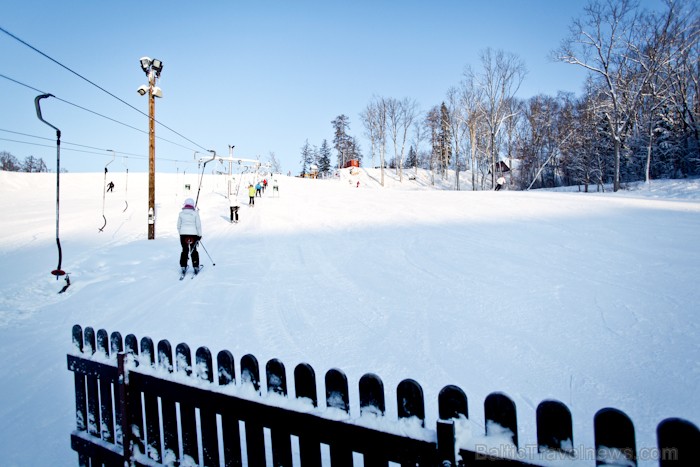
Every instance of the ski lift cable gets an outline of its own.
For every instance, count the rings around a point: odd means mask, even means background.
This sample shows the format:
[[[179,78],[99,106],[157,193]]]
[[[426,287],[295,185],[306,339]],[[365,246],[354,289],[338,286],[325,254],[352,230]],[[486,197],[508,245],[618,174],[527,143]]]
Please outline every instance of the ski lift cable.
[[[56,241],[58,252],[58,264],[55,270],[51,271],[51,274],[56,276],[57,280],[59,276],[66,275],[65,271],[61,270],[62,260],[62,252],[59,233],[60,195],[60,145],[61,131],[55,126],[45,120],[42,116],[40,105],[40,101],[45,98],[54,97],[50,94],[41,94],[35,98],[35,107],[38,119],[55,130],[56,130],[57,165],[56,176]],[[66,277],[67,286],[61,291],[64,291],[70,283],[67,275]]]

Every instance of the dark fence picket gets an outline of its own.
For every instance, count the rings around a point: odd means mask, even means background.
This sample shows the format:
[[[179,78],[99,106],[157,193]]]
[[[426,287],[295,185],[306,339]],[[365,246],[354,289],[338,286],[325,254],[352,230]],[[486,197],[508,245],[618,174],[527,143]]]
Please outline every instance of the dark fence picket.
[[[291,427],[287,424],[281,424],[271,429],[271,438],[273,462],[273,466],[292,466]],[[287,381],[285,367],[283,363],[277,359],[272,359],[266,363],[266,378],[268,394],[275,394],[286,398],[288,396],[287,391]]]
[[[175,398],[165,394],[161,396],[161,409],[163,429],[163,460],[174,459],[178,458],[180,454],[180,449],[178,435],[177,408]],[[168,340],[160,340],[157,348],[158,356],[158,366],[161,370],[170,373],[174,371],[172,346]]]
[[[210,407],[204,406],[200,408],[200,417],[202,448],[202,452],[204,465],[219,466],[219,456],[218,435],[216,417],[216,412]],[[210,350],[206,347],[199,347],[195,353],[195,372],[197,379],[211,383],[213,383],[213,376],[214,376],[212,356]]]
[[[449,385],[444,387],[439,393],[438,398],[438,406],[439,418],[443,420],[456,419],[461,417],[468,418],[468,401],[466,395],[462,389],[454,385]]]
[[[110,334],[110,350],[112,355],[116,357],[117,354],[124,351],[124,346],[121,333],[115,331]]]
[[[182,436],[183,455],[191,457],[194,463],[199,464],[199,454],[197,432],[196,409],[193,401],[180,401],[180,413]],[[192,358],[190,348],[186,343],[181,343],[176,346],[176,372],[189,377],[192,373]]]
[[[561,402],[552,400],[548,400],[540,403],[536,411],[538,452],[550,450],[561,452],[573,455],[573,436],[572,417],[568,408]]]
[[[413,417],[417,417],[421,422],[421,426],[424,427],[425,421],[425,413],[422,387],[415,381],[411,379],[407,379],[400,382],[397,388],[397,398],[398,416],[401,420]]]
[[[294,371],[295,395],[297,399],[308,399],[314,407],[318,407],[318,401],[315,370],[308,363],[301,363],[296,366]],[[299,454],[301,465],[312,467],[321,467],[321,451],[319,439],[309,434],[299,439]]]
[[[362,376],[359,381],[360,414],[367,416],[383,417],[386,410],[384,387],[382,380],[375,374],[368,373]],[[367,467],[386,467],[388,464],[388,460],[381,445],[369,445],[364,453],[364,465]]]
[[[689,466],[697,464],[698,454],[700,447],[700,431],[697,426],[685,420],[678,418],[670,418],[662,421],[657,428],[657,433],[660,467]]]
[[[468,418],[468,402],[467,397],[463,390],[457,386],[453,385],[447,385],[441,389],[438,395],[438,409],[439,419],[437,422],[437,439],[438,465],[452,466],[456,465],[455,445],[455,432],[454,419],[464,418]],[[467,454],[461,453],[460,456],[464,459],[468,458]]]
[[[261,467],[266,465],[266,456],[264,440],[264,432],[263,425],[257,420],[245,420],[246,450],[248,457],[248,465],[252,467]],[[257,360],[253,355],[248,354],[241,357],[241,381],[242,385],[250,385],[258,394],[260,390],[260,377],[259,364]]]
[[[346,375],[340,369],[331,369],[326,373],[325,378],[326,404],[327,408],[334,408],[350,414],[348,383]],[[330,459],[333,466],[347,467],[353,465],[353,455],[348,443],[345,439],[336,439],[330,446]]]
[[[125,338],[124,343],[125,351],[128,356],[130,356],[136,366],[138,366],[138,358],[139,353],[138,346],[138,340],[136,336],[132,334],[128,334]]]
[[[78,372],[74,372],[75,401],[76,409],[76,431],[84,433],[87,429],[87,405],[86,376]],[[84,345],[83,331],[81,325],[74,325],[72,328],[72,341],[74,349],[77,353],[83,353]],[[79,452],[79,463],[80,467],[88,467],[90,463],[89,457],[85,454]]]
[[[359,381],[360,414],[373,414],[377,416],[384,416],[386,409],[384,387],[382,380],[377,375],[368,373],[362,376]]]
[[[425,427],[425,411],[423,390],[419,383],[412,379],[405,379],[398,384],[397,389],[397,410],[399,419],[407,419],[415,417],[419,420],[421,427]],[[403,467],[419,465],[428,465],[429,460],[422,459],[418,457],[409,456],[401,460],[401,464]]]
[[[100,438],[99,422],[100,418],[99,411],[99,388],[97,375],[91,374],[86,377],[87,405],[87,430],[90,435]],[[96,346],[96,337],[93,327],[86,327],[84,331],[84,353],[91,355],[95,354]]]
[[[504,394],[500,393],[492,393],[485,399],[484,406],[484,410],[486,422],[486,436],[501,434],[500,429],[504,429],[509,430],[512,434],[512,442],[517,448],[518,444],[518,434],[516,410],[514,402]],[[501,428],[494,427],[494,423]]]
[[[242,466],[242,457],[240,439],[240,432],[239,421],[235,414],[235,410],[230,410],[226,407],[222,407],[221,418],[224,463],[225,467]],[[222,350],[217,355],[218,382],[220,386],[236,385],[234,358],[231,352],[227,350]]]
[[[101,378],[99,381],[100,405],[100,435],[103,440],[108,443],[114,443],[115,430],[114,423],[112,393],[112,382],[106,379]],[[109,357],[109,337],[107,331],[101,329],[97,331],[96,340],[96,352],[107,360]]]
[[[137,336],[129,333],[124,340],[124,347],[125,355],[120,361],[120,375],[122,375],[119,384],[122,395],[122,399],[126,401],[126,405],[122,410],[122,417],[124,425],[122,425],[122,437],[125,450],[129,452],[144,452],[144,428],[142,416],[142,410],[141,393],[137,391],[128,389],[124,380],[127,362],[131,362],[134,366],[139,366],[139,348]]]
[[[609,456],[617,460],[614,462],[620,462],[619,455],[621,454],[627,459],[626,465],[637,465],[636,444],[633,424],[629,417],[621,411],[613,408],[605,408],[598,411],[594,417],[595,447],[597,455],[596,465],[603,465],[607,463]]]
[[[87,431],[87,408],[86,377],[82,374],[74,371],[75,400],[76,406],[76,425],[77,431]],[[75,325],[72,329],[72,341],[76,351],[83,353],[84,346],[83,341],[83,332],[81,326]]]
[[[149,391],[143,393],[144,410],[145,420],[144,419],[145,433],[146,456],[150,459],[156,462],[160,462],[162,458],[160,430],[160,421],[158,403],[158,399],[156,395]],[[155,368],[156,356],[157,352],[153,340],[149,337],[142,337],[140,346],[141,354],[140,360],[142,364]]]
[[[115,398],[114,399],[115,429],[115,441],[117,445],[122,446],[122,429],[123,425],[122,414],[121,399],[118,395],[118,388],[116,384],[113,386]],[[120,353],[124,351],[124,347],[121,334],[116,331],[110,334],[110,349],[112,357],[115,358]]]

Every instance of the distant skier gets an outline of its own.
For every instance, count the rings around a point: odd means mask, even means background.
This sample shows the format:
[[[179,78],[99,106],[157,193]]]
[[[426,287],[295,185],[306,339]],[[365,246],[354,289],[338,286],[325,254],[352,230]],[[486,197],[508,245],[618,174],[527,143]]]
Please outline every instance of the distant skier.
[[[110,183],[109,182],[108,187],[106,191],[109,192],[113,192],[113,189],[115,185],[114,184],[111,180]]]
[[[254,199],[256,194],[256,190],[254,186],[251,184],[250,184],[248,189],[249,195],[249,206],[254,206]]]
[[[199,268],[199,255],[197,249],[197,243],[202,239],[202,231],[200,217],[198,212],[195,208],[195,202],[191,198],[187,198],[179,215],[177,224],[177,228],[180,235],[180,239],[182,250],[180,257],[180,264],[183,274],[188,264],[188,255],[191,256],[193,269],[194,268],[196,272]]]
[[[255,187],[256,190],[255,195],[261,197],[261,194],[262,186],[260,182],[258,182]]]
[[[495,188],[495,191],[499,191],[504,186],[506,181],[504,177],[501,175],[496,181],[497,184]]]

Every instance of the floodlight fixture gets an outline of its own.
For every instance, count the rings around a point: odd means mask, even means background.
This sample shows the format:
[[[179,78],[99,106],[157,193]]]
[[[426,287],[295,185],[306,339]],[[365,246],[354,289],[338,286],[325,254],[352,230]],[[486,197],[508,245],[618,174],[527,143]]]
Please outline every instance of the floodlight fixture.
[[[149,57],[145,56],[140,58],[140,63],[143,71],[147,74],[148,74],[152,61]]]
[[[137,90],[138,93],[142,96],[148,93],[149,87],[145,85],[141,85]]]
[[[162,98],[162,89],[157,86],[153,86],[153,96],[156,97]]]
[[[151,68],[156,72],[157,76],[159,76],[162,70],[163,66],[162,60],[154,59],[151,62]]]

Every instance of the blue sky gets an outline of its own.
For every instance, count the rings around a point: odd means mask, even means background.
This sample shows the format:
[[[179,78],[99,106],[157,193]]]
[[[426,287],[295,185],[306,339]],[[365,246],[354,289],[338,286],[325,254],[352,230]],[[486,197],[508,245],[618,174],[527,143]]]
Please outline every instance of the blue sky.
[[[235,157],[265,159],[274,151],[284,171],[299,172],[300,149],[306,140],[319,147],[325,138],[332,145],[333,131],[330,122],[341,113],[350,117],[350,133],[358,137],[363,151],[368,149],[359,115],[373,96],[415,99],[423,112],[442,101],[450,87],[459,84],[466,65],[479,69],[479,52],[489,47],[515,53],[524,61],[529,71],[518,95],[525,98],[541,93],[554,95],[560,90],[579,93],[586,74],[575,66],[549,61],[548,55],[566,35],[572,18],[582,15],[584,0],[384,1],[163,1],[141,2],[1,0],[0,26],[146,114],[147,98],[137,95],[136,88],[148,82],[138,63],[141,55],[162,59],[164,66],[159,84],[165,96],[156,102],[156,120],[179,134],[157,126],[156,149],[158,171],[195,171],[194,157],[206,157],[205,148],[227,157],[229,145],[235,145]],[[0,31],[0,73],[27,86],[0,77],[0,147],[21,160],[30,155],[43,158],[52,170],[56,165],[55,132],[37,119],[34,107],[35,88],[123,123],[122,125],[54,99],[42,100],[43,117],[62,130],[61,165],[72,172],[102,171],[114,151],[130,171],[148,171],[148,118]],[[660,0],[646,0],[644,4],[657,5]]]

